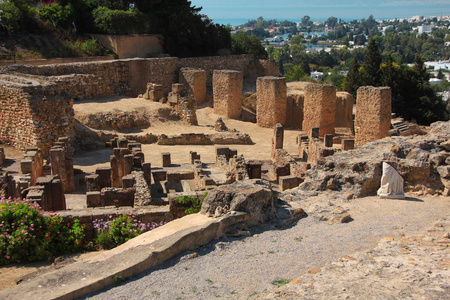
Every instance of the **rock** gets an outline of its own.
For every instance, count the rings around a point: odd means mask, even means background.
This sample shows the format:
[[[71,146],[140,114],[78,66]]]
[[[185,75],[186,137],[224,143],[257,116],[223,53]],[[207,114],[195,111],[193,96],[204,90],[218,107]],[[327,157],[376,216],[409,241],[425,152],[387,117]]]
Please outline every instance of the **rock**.
[[[214,127],[215,130],[220,132],[227,131],[228,131],[228,129],[224,122],[223,123],[222,117],[217,117]]]
[[[218,207],[225,208],[227,205],[231,211],[247,212],[250,217],[250,223],[255,224],[265,222],[274,217],[275,213],[273,193],[268,184],[261,180],[253,179],[255,180],[249,180],[239,181],[232,184],[220,186],[213,192],[209,192],[203,202],[201,210],[202,214],[212,215],[215,214]]]
[[[439,174],[441,177],[442,178],[446,178],[444,179],[450,178],[450,166],[439,166],[441,167],[437,167],[437,170]]]

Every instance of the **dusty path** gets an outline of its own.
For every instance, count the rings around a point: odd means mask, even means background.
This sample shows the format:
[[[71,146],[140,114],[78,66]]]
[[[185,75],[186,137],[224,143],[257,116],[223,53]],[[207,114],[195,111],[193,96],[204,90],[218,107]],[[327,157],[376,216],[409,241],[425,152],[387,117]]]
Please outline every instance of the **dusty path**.
[[[281,231],[270,225],[251,230],[251,236],[243,238],[223,238],[193,252],[185,253],[154,270],[149,271],[137,278],[131,279],[123,284],[91,296],[87,299],[209,299],[217,297],[228,299],[246,299],[253,295],[275,288],[274,284],[276,280],[293,280],[309,270],[320,268],[327,264],[353,252],[371,249],[384,237],[395,237],[420,232],[448,213],[450,206],[448,199],[444,197],[410,198],[406,200],[381,200],[376,197],[367,197],[346,203],[328,198],[312,198],[303,202],[309,216],[300,220],[295,226]],[[313,211],[332,209],[335,204],[350,210],[353,221],[349,223],[331,225],[317,220]],[[327,202],[333,202],[333,206],[328,206]]]

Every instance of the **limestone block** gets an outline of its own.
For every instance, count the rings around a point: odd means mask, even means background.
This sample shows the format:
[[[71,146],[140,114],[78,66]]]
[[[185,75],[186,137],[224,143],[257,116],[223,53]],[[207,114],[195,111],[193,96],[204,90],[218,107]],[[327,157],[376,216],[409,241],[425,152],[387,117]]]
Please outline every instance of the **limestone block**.
[[[162,167],[170,167],[171,165],[171,157],[170,153],[166,152],[165,153],[161,153],[162,165]]]
[[[279,182],[280,190],[283,191],[294,188],[298,187],[300,182],[298,178],[296,176],[292,175],[287,175],[289,176],[283,176],[279,177]]]
[[[86,193],[86,201],[87,207],[99,207],[103,206],[102,204],[101,195],[100,191],[91,191]]]

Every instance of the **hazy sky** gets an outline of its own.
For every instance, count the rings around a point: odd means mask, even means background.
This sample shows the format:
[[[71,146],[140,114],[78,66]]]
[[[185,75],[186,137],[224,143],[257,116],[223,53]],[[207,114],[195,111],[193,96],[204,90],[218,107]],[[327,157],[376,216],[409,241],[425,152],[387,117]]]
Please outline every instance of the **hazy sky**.
[[[261,15],[266,19],[276,18],[277,19],[299,19],[305,15],[309,15],[312,20],[327,18],[331,16],[346,19],[359,19],[366,18],[371,14],[376,18],[396,18],[410,17],[415,15],[434,16],[439,16],[441,12],[445,15],[450,15],[450,0],[377,0],[266,0],[190,0],[195,7],[203,6],[202,13],[207,15],[213,19],[221,19],[244,18],[255,19]]]

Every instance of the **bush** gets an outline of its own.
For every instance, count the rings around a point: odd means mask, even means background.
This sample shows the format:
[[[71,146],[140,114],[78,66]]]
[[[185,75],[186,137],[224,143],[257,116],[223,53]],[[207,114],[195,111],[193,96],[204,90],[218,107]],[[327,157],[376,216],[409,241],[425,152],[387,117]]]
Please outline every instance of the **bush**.
[[[63,6],[57,3],[53,3],[49,5],[45,5],[39,9],[38,13],[40,18],[44,21],[52,25],[52,27],[57,29],[68,28],[73,20],[73,15],[74,13],[72,5],[70,4]]]
[[[185,210],[185,213],[188,214],[198,213],[200,211],[203,201],[198,199],[198,198],[187,196],[181,196],[183,197],[176,198],[174,201],[177,203],[185,205],[190,205],[191,207]]]
[[[71,222],[67,223],[60,217],[54,214],[49,217],[43,216],[39,205],[26,199],[22,200],[13,200],[2,198],[0,201],[0,265],[16,262],[27,261],[38,261],[82,250],[84,246],[84,226],[80,224],[79,220],[75,219]]]
[[[95,242],[100,249],[110,249],[126,242],[144,232],[158,227],[164,224],[164,222],[147,224],[143,223],[132,216],[125,214],[113,219],[111,215],[107,221],[97,219],[92,222],[97,235]]]
[[[148,33],[148,17],[143,13],[136,9],[132,9],[127,11],[117,10],[113,10],[106,7],[99,7],[93,11],[93,13],[95,26],[102,32],[109,34],[127,34]]]

